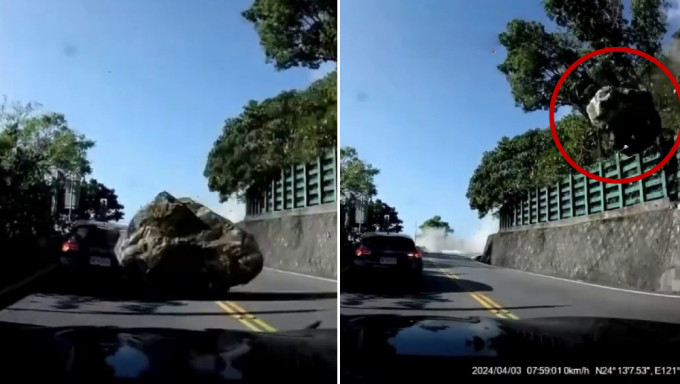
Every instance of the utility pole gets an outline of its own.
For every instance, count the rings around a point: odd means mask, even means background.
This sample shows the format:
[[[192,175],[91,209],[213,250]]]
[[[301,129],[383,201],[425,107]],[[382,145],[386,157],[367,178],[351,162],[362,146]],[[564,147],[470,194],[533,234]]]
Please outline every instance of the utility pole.
[[[100,201],[100,210],[99,214],[101,215],[97,219],[101,221],[107,221],[106,218],[108,210],[108,200],[105,198],[101,198]]]
[[[80,196],[79,192],[81,181],[81,177],[74,173],[69,173],[67,177],[66,176],[67,183],[66,185],[67,189],[65,192],[65,201],[68,206],[68,222],[71,223],[73,210],[78,208],[78,200]]]
[[[74,187],[75,179],[73,175],[70,175],[69,180],[70,182],[69,187],[69,191],[68,218],[69,224],[72,220],[72,213],[74,198]]]

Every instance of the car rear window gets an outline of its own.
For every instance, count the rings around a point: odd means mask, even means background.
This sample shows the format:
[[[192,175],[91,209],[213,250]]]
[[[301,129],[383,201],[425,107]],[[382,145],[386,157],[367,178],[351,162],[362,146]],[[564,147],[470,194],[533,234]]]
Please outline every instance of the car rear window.
[[[415,244],[411,239],[399,237],[375,236],[373,237],[366,238],[362,240],[362,245],[372,250],[395,251],[399,252],[400,251],[410,252],[416,250]]]
[[[75,229],[74,233],[79,243],[85,246],[90,246],[100,248],[114,248],[120,234],[120,231],[113,229],[106,229],[93,226],[82,226]]]

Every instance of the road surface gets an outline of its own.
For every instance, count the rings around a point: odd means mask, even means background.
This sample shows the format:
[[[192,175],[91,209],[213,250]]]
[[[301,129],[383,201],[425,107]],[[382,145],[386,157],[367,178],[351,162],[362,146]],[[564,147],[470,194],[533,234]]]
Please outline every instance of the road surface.
[[[371,314],[436,315],[464,317],[473,316],[483,316],[515,319],[560,316],[589,316],[647,320],[680,323],[680,296],[652,294],[591,285],[574,281],[564,280],[479,263],[464,257],[441,254],[425,254],[424,284],[420,292],[410,292],[404,289],[388,288],[389,281],[368,285],[350,284],[345,272],[341,277],[341,310],[342,315]],[[393,282],[392,287],[398,286],[399,282]]]
[[[109,295],[96,297],[70,294],[59,294],[50,289],[52,282],[0,311],[0,321],[51,326],[85,325],[131,327],[157,327],[201,330],[208,328],[248,330],[267,332],[301,329],[317,321],[321,321],[320,328],[337,328],[337,286],[335,281],[268,269],[264,269],[258,277],[247,285],[233,288],[223,300],[150,302],[142,301],[118,300]]]

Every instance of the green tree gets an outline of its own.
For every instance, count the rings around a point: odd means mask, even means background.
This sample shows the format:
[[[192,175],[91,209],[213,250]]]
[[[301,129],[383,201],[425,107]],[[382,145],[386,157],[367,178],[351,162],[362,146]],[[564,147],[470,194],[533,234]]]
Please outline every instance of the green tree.
[[[23,245],[35,243],[36,237],[45,235],[53,230],[54,222],[52,212],[52,188],[45,177],[48,170],[46,166],[46,154],[17,146],[18,137],[20,133],[21,111],[17,107],[13,112],[7,110],[6,103],[1,103],[0,108],[0,247],[5,252],[10,255]]]
[[[525,196],[527,191],[557,182],[563,176],[569,173],[572,168],[562,157],[556,148],[549,128],[530,130],[512,138],[503,137],[494,149],[484,153],[481,163],[475,170],[469,182],[467,194],[471,208],[477,210],[480,218],[496,210],[506,203],[515,201]],[[594,143],[597,138],[589,129],[589,124],[586,118],[576,113],[571,113],[556,123],[556,128],[560,141],[570,157],[579,164],[593,164],[597,159],[597,152]]]
[[[278,70],[299,66],[316,69],[324,62],[337,62],[337,1],[333,0],[255,0],[250,8],[242,13],[244,18],[254,24],[258,34],[268,62],[273,62]]]
[[[508,79],[516,104],[526,112],[548,109],[554,88],[566,68],[587,52],[606,47],[617,46],[633,47],[672,63],[667,56],[661,55],[662,41],[667,29],[665,12],[668,2],[661,0],[630,0],[630,20],[626,19],[622,2],[618,0],[544,0],[543,5],[547,15],[558,27],[551,33],[542,23],[515,19],[508,23],[506,30],[498,36],[500,41],[507,51],[506,59],[497,67]],[[665,137],[673,137],[680,123],[680,109],[671,85],[665,75],[646,60],[633,55],[619,54],[606,54],[586,61],[569,76],[561,88],[557,101],[557,107],[571,107],[573,112],[556,123],[557,133],[564,148],[573,160],[584,166],[596,162],[600,156],[607,156],[611,153],[600,153],[600,140],[587,118],[586,106],[597,90],[606,85],[648,88],[654,95],[657,106],[661,114]],[[531,130],[511,138],[503,137],[494,150],[486,152],[470,181],[467,194],[471,208],[476,209],[481,217],[500,208],[505,203],[515,201],[525,195],[528,190],[554,183],[572,170],[555,147],[548,128]]]
[[[249,101],[239,116],[227,119],[222,132],[210,151],[204,171],[210,191],[217,191],[222,202],[234,196],[243,197],[246,190],[253,188],[253,192],[268,185],[272,179],[279,176],[282,169],[294,164],[311,162],[324,152],[337,146],[337,72],[333,71],[303,90],[292,90],[281,92],[277,96],[261,101]],[[274,62],[277,69],[281,70],[298,66],[317,69],[322,62],[336,61],[337,2],[302,0],[255,0],[250,8],[243,12],[243,17],[255,25],[268,62]]]
[[[422,230],[429,229],[444,229],[446,233],[453,233],[454,231],[450,226],[448,222],[442,220],[442,218],[438,215],[436,215],[431,218],[427,219],[423,224],[418,227]]]
[[[76,219],[86,220],[111,221],[118,221],[124,218],[124,206],[119,203],[117,194],[114,189],[109,188],[95,179],[91,179],[83,185],[80,192],[79,205],[76,214]],[[102,199],[107,202],[102,204]]]
[[[515,19],[508,23],[506,31],[499,35],[499,42],[508,50],[504,62],[497,67],[509,81],[516,104],[527,112],[548,109],[553,90],[562,74],[570,65],[585,53],[605,47],[622,46],[637,48],[653,56],[659,55],[662,40],[666,31],[666,21],[663,9],[669,5],[663,0],[631,0],[631,20],[627,21],[624,16],[622,0],[544,0],[543,4],[547,15],[559,28],[554,32],[548,32],[542,23]],[[566,80],[559,93],[556,106],[570,106],[586,117],[585,108],[598,89],[605,85],[637,87],[644,84],[643,75],[649,72],[649,65],[641,58],[623,54],[606,54],[591,59],[579,66]]]
[[[577,164],[585,165],[594,164],[598,159],[597,133],[590,129],[590,124],[587,118],[577,113],[572,113],[565,116],[556,123],[556,130],[561,143],[568,154]],[[538,158],[530,174],[532,175],[529,188],[534,188],[556,183],[562,177],[568,174],[572,169],[556,148],[549,128],[542,129],[541,142],[535,152]]]
[[[512,201],[526,192],[533,185],[540,154],[546,150],[549,145],[553,145],[550,141],[549,133],[542,129],[533,129],[512,138],[502,137],[495,149],[484,153],[480,165],[475,169],[468,186],[467,197],[470,203],[470,207],[477,210],[480,218],[486,215],[508,201]]]
[[[38,237],[52,234],[58,221],[54,210],[60,185],[50,175],[54,176],[53,171],[57,170],[85,175],[91,172],[91,167],[87,157],[87,151],[95,144],[84,136],[71,129],[63,115],[56,113],[38,113],[40,106],[34,103],[8,103],[6,99],[0,104],[0,248],[17,246],[21,248],[34,241]]]
[[[335,146],[336,140],[335,112],[323,107],[324,99],[330,93],[329,89],[335,82],[333,73],[302,91],[285,91],[274,97],[260,102],[250,101],[239,116],[226,120],[221,136],[215,142],[209,154],[204,174],[208,179],[209,190],[219,192],[221,202],[225,201],[235,194],[241,196],[250,186],[268,185],[272,178],[279,176],[282,169],[290,165],[312,161],[324,151]]]
[[[43,154],[40,158],[45,167],[54,167],[63,171],[86,175],[92,171],[87,155],[88,150],[94,147],[94,142],[70,128],[64,115],[59,113],[48,113],[40,114],[36,112],[40,109],[40,104],[30,103],[26,104],[14,103],[10,110],[5,99],[0,109],[0,116],[6,135],[6,142],[11,146],[15,146],[27,152]]]
[[[45,235],[51,231],[54,223],[51,210],[52,198],[52,189],[45,179],[43,171],[38,165],[43,160],[41,155],[25,151],[19,148],[14,148],[0,153],[0,247],[9,252],[6,247],[16,245],[26,241],[34,241],[37,236]]]
[[[371,202],[369,206],[367,219],[365,225],[370,228],[376,228],[382,231],[387,231],[399,233],[403,231],[403,221],[398,217],[398,213],[395,208],[391,206],[379,199]],[[385,215],[389,216],[389,228],[385,228]]]
[[[343,196],[360,194],[364,195],[368,198],[374,197],[377,193],[377,189],[374,182],[374,177],[380,173],[379,169],[375,168],[370,164],[360,159],[355,148],[346,146],[340,149],[340,191]]]
[[[680,104],[678,101],[678,96],[672,84],[664,73],[660,69],[655,66],[650,72],[651,78],[650,88],[654,96],[655,105],[660,114],[662,122],[664,139],[674,141],[680,126]],[[680,35],[676,32],[663,53],[658,59],[673,73],[680,73],[680,62],[673,57],[677,57],[680,52]]]
[[[333,71],[322,78],[314,82],[305,90],[298,92],[298,108],[293,129],[293,143],[291,157],[294,161],[304,162],[313,160],[318,154],[320,149],[335,148],[337,144],[337,72]]]

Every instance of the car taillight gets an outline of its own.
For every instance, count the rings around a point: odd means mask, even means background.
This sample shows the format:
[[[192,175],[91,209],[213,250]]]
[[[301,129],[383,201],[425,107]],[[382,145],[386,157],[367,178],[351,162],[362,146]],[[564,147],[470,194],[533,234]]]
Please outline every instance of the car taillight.
[[[416,252],[412,252],[408,254],[409,257],[416,258],[421,258],[422,256],[421,252],[417,251]]]
[[[72,251],[78,251],[78,245],[75,239],[71,238],[63,244],[62,249],[63,252]]]
[[[370,255],[371,253],[371,252],[368,248],[364,247],[359,247],[356,251],[356,255],[359,256],[363,256]]]

